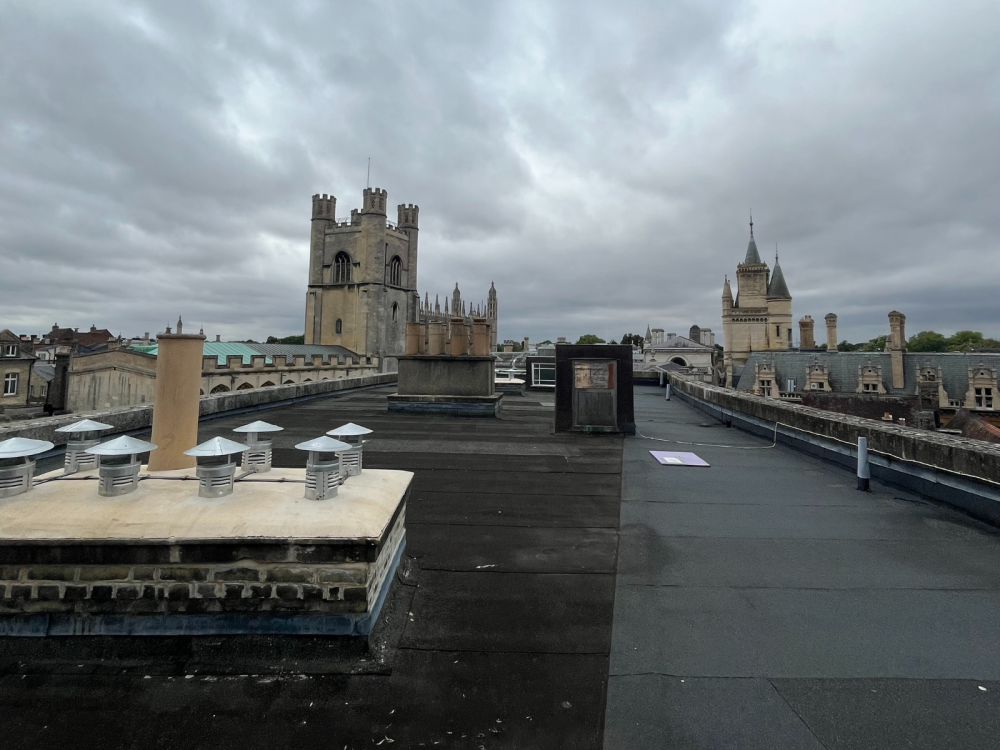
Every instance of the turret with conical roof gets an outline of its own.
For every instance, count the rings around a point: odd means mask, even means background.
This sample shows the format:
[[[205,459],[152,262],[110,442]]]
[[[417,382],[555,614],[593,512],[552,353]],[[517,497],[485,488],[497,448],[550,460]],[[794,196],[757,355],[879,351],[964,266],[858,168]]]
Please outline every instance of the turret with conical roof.
[[[791,299],[791,297],[776,255],[776,263],[768,285],[767,294],[767,299]]]
[[[735,299],[727,277],[723,288],[722,303],[723,330],[727,385],[732,385],[732,369],[745,364],[751,351],[786,350],[792,345],[791,296],[777,257],[773,273],[761,259],[755,238],[753,222],[751,216],[750,235],[744,260],[737,267],[737,287]]]

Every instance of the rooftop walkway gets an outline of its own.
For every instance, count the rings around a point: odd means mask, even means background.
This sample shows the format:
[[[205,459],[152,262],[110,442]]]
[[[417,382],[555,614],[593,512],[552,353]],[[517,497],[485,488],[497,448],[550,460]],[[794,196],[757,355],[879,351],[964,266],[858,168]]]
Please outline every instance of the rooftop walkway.
[[[850,472],[721,425],[678,401],[665,402],[662,388],[636,387],[637,430],[648,437],[736,447],[691,446],[636,438],[625,442],[620,544],[604,747],[814,749],[1000,747],[1000,537],[995,530],[947,508],[874,482],[872,494],[858,492]],[[710,468],[660,466],[648,450],[693,451],[710,463]]]

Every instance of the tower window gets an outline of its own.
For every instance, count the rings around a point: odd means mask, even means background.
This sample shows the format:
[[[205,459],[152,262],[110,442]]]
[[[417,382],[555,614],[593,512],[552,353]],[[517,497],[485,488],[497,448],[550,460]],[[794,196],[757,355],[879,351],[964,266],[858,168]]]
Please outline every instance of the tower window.
[[[334,283],[349,283],[351,280],[351,260],[349,255],[344,252],[340,252],[335,256]]]
[[[343,325],[342,324],[342,319],[337,319],[335,325],[335,330],[336,334],[341,334],[342,332]]]
[[[393,303],[392,308],[392,321],[396,322],[397,318],[398,310],[398,305],[397,303]]]
[[[394,256],[390,262],[389,273],[389,285],[401,286],[401,260],[399,256]]]

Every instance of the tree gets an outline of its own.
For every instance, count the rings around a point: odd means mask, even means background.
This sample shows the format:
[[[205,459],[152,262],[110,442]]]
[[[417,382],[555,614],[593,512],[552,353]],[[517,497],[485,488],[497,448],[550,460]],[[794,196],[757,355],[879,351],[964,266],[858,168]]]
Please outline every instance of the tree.
[[[626,333],[620,341],[621,345],[630,345],[642,349],[644,345],[644,339],[641,335]]]
[[[997,340],[983,337],[982,333],[971,331],[959,331],[947,339],[947,351],[968,351],[982,349],[991,349],[1000,348],[1000,344]]]
[[[586,334],[581,336],[576,343],[578,345],[587,345],[604,344],[605,340],[593,334]]]
[[[299,345],[304,344],[304,335],[295,335],[281,338],[273,336],[268,336],[265,343],[270,344],[280,344]]]
[[[856,348],[857,351],[872,352],[881,352],[885,351],[888,337],[886,334],[872,339]]]
[[[853,344],[843,339],[838,345],[838,351],[856,351],[860,349],[863,345],[859,344]]]
[[[536,346],[538,346],[551,345],[553,342],[549,340],[539,342]]]
[[[947,340],[945,336],[933,331],[923,331],[910,337],[907,343],[908,350],[914,352],[943,352],[947,350]]]

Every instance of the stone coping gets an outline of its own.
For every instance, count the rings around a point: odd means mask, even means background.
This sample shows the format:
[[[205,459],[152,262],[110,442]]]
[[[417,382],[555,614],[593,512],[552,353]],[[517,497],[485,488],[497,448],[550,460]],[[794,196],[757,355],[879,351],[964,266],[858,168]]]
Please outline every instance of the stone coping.
[[[671,384],[680,391],[722,409],[738,412],[766,422],[777,423],[808,433],[812,433],[856,447],[858,437],[866,437],[870,451],[994,484],[1000,483],[1000,445],[971,439],[834,412],[694,381],[676,373],[667,373]]]
[[[351,541],[376,543],[380,541],[404,500],[413,476],[413,472],[369,469],[346,480],[334,498],[318,501],[304,499],[304,470],[278,469],[237,482],[233,494],[217,499],[200,498],[193,469],[139,474],[152,478],[141,480],[135,492],[117,497],[98,496],[95,471],[89,471],[39,485],[27,493],[0,500],[0,545],[35,543],[93,543],[164,544],[273,542],[320,543]],[[60,469],[38,479],[61,475]]]
[[[203,419],[233,411],[269,408],[297,400],[332,395],[342,391],[395,383],[398,377],[396,372],[373,375],[291,384],[200,396],[199,417]],[[57,433],[56,429],[87,418],[111,424],[113,428],[101,437],[148,428],[152,424],[153,403],[144,404],[101,411],[90,411],[33,419],[0,426],[0,441],[13,437],[22,437],[47,440],[58,446],[64,445],[70,437],[67,433]]]

